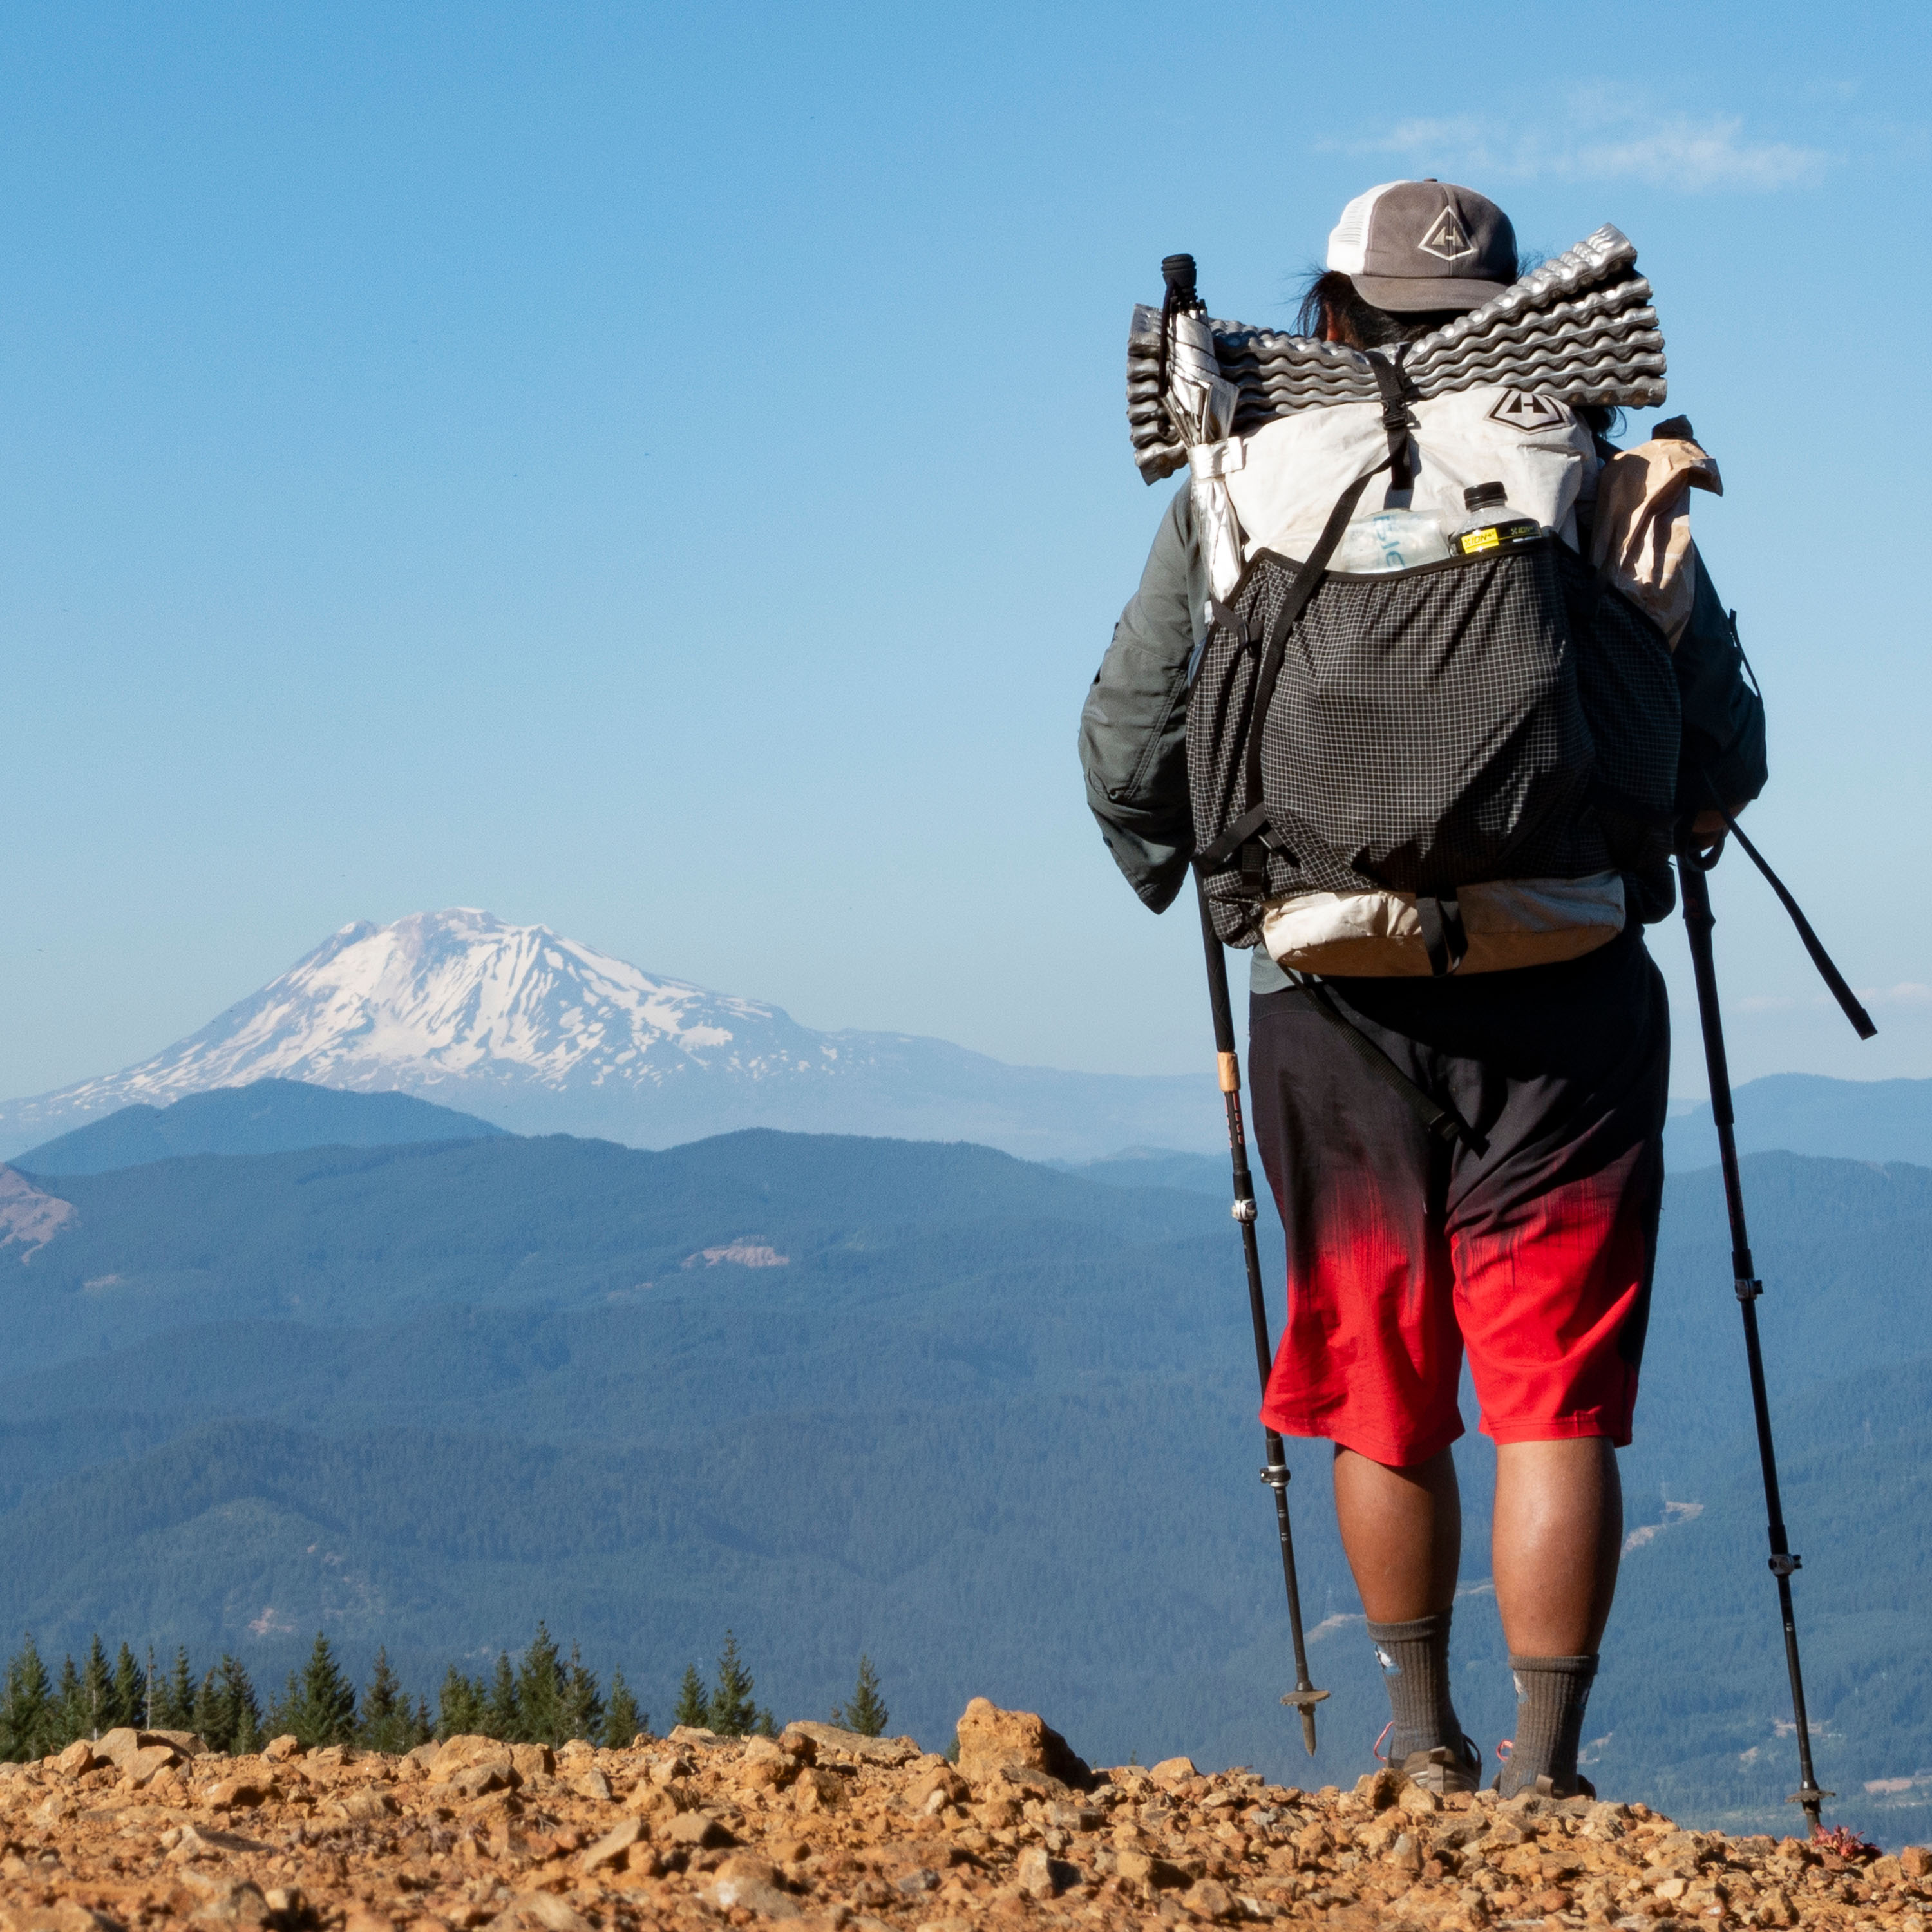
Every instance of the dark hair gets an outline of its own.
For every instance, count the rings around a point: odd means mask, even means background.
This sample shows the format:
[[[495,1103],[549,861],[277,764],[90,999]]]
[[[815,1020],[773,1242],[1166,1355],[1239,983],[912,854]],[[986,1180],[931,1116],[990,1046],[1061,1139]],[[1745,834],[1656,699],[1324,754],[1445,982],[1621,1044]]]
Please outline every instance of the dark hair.
[[[1366,350],[1417,340],[1457,319],[1466,310],[1450,309],[1399,314],[1366,302],[1349,275],[1340,271],[1325,270],[1312,274],[1306,286],[1296,316],[1295,332],[1326,338],[1330,331],[1346,346]],[[1606,405],[1574,405],[1576,416],[1600,439],[1616,433],[1622,426],[1623,411]]]
[[[1351,346],[1365,350],[1418,339],[1457,318],[1465,310],[1452,308],[1399,315],[1373,305],[1361,296],[1351,276],[1340,271],[1325,270],[1315,275],[1306,285],[1296,317],[1296,332],[1301,334],[1326,337],[1331,328],[1340,340]]]

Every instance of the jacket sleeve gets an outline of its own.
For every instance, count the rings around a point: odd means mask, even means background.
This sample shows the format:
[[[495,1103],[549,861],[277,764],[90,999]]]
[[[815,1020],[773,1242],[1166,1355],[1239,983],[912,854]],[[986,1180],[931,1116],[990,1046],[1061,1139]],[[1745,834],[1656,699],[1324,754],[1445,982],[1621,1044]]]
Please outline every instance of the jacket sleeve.
[[[1118,866],[1142,902],[1158,914],[1173,902],[1184,880],[1193,843],[1186,760],[1187,673],[1196,641],[1196,580],[1204,587],[1188,489],[1178,491],[1160,524],[1136,594],[1126,608],[1083,706],[1078,738],[1088,802]]]
[[[1692,614],[1678,644],[1674,658],[1682,706],[1682,731],[1677,800],[1679,813],[1696,814],[1713,804],[1704,775],[1708,772],[1726,806],[1733,807],[1759,796],[1768,779],[1766,721],[1762,698],[1747,676],[1748,666],[1734,627],[1700,556],[1696,560],[1697,580]]]

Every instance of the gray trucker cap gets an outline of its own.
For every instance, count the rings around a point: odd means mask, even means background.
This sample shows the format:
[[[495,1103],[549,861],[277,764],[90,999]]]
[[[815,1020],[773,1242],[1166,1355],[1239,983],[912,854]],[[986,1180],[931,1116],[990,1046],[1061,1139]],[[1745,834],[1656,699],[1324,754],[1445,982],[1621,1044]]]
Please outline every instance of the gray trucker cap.
[[[1382,184],[1349,202],[1329,238],[1326,266],[1350,274],[1364,299],[1394,313],[1475,308],[1502,291],[1516,278],[1516,240],[1510,219],[1496,205],[1471,189],[1431,179]]]

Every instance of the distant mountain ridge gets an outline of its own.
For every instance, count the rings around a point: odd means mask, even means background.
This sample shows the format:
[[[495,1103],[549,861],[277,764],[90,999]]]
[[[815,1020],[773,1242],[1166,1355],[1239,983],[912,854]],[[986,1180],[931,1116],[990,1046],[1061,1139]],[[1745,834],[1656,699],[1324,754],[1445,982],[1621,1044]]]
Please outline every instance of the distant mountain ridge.
[[[0,1161],[133,1106],[163,1111],[189,1097],[271,1080],[333,1090],[412,1096],[517,1132],[602,1137],[632,1146],[663,1147],[748,1127],[980,1142],[1028,1159],[1078,1162],[1128,1159],[1114,1179],[1130,1185],[1186,1185],[1180,1167],[1158,1180],[1144,1162],[1155,1153],[1217,1155],[1225,1144],[1219,1096],[1208,1076],[1098,1076],[1009,1064],[938,1040],[892,1033],[814,1030],[777,1007],[652,974],[538,925],[517,926],[471,908],[346,926],[302,960],[197,1032],[129,1068],[36,1097],[0,1103]],[[1932,1162],[1932,1079],[1856,1082],[1778,1074],[1738,1089],[1739,1144],[1746,1153],[1779,1149],[1833,1157]],[[1708,1107],[1675,1114],[1666,1133],[1670,1164],[1680,1171],[1716,1160]]]
[[[940,1040],[886,1033],[814,1031],[773,1006],[652,974],[538,925],[515,926],[474,908],[453,908],[345,926],[292,967],[198,1031],[131,1067],[35,1098],[0,1103],[0,1159],[133,1104],[162,1107],[188,1096],[272,1078],[358,1092],[405,1092],[460,1108],[512,1131],[601,1136],[633,1145],[662,1146],[751,1126],[976,1141],[1035,1157],[1094,1158],[1131,1141],[1211,1148],[1220,1108],[1208,1078],[1097,1076],[1011,1066]]]
[[[1780,1150],[1810,1156],[1932,1166],[1932,1078],[1851,1082],[1798,1072],[1762,1076],[1736,1090],[1737,1138],[1741,1154]],[[1714,1164],[1719,1158],[1716,1136],[1708,1102],[1674,1115],[1666,1129],[1666,1154],[1671,1166],[1679,1168]]]
[[[293,1151],[324,1146],[371,1147],[502,1136],[506,1130],[488,1121],[401,1094],[352,1094],[290,1080],[271,1078],[185,1096],[162,1108],[142,1104],[128,1107],[25,1152],[14,1164],[41,1177],[94,1174],[196,1154],[251,1155]]]

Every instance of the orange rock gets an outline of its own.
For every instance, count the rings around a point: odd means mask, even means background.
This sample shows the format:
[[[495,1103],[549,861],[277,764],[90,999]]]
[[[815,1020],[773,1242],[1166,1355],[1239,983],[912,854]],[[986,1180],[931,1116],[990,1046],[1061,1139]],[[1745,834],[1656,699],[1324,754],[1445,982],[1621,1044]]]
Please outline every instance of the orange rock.
[[[620,1822],[584,1852],[579,1861],[579,1869],[588,1875],[604,1867],[619,1864],[629,1848],[648,1838],[648,1828],[640,1818],[632,1817]]]
[[[1088,1766],[1073,1753],[1064,1738],[1036,1714],[1004,1711],[982,1696],[970,1700],[958,1723],[959,1772],[975,1784],[1010,1765],[1036,1770],[1062,1782],[1084,1786],[1091,1776]]]
[[[1213,1920],[1229,1920],[1241,1916],[1240,1908],[1225,1886],[1212,1879],[1203,1879],[1190,1887],[1182,1897],[1181,1904],[1196,1916]]]
[[[122,1768],[124,1780],[130,1788],[137,1789],[146,1785],[177,1762],[177,1756],[171,1744],[160,1744],[138,1748],[122,1761]]]
[[[801,1813],[810,1813],[844,1805],[848,1795],[845,1781],[838,1773],[809,1767],[800,1772],[792,1789],[794,1808]]]

